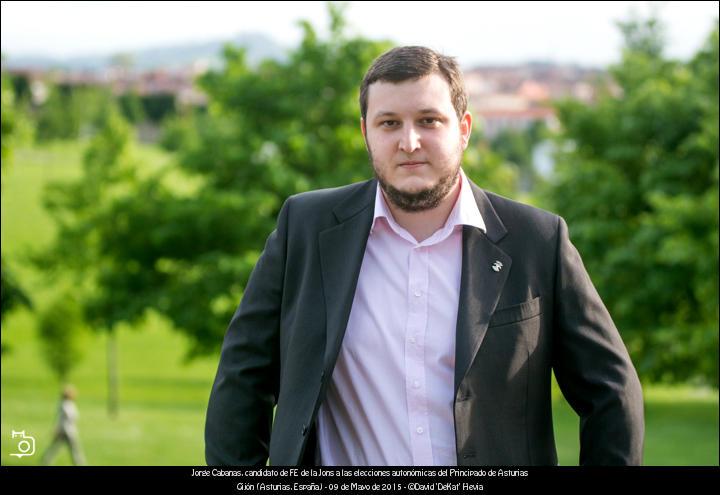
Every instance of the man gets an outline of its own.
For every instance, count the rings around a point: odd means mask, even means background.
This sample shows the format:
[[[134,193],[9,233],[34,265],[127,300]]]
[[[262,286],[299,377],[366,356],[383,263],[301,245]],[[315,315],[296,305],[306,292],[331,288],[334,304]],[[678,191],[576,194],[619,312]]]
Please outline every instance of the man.
[[[581,464],[641,464],[644,425],[640,383],[622,341],[568,237],[566,223],[558,216],[485,192],[469,181],[459,166],[473,126],[460,71],[454,60],[422,47],[400,47],[383,54],[370,67],[360,87],[361,126],[376,178],[362,183],[296,195],[286,200],[227,332],[207,414],[206,457],[208,464],[270,464],[375,465],[556,465],[551,409],[551,370],[581,421]]]

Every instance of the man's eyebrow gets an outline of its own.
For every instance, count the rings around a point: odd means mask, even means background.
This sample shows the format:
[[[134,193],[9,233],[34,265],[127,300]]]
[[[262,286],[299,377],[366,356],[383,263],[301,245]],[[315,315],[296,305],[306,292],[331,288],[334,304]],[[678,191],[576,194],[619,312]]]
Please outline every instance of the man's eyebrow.
[[[423,114],[442,114],[442,112],[435,108],[426,108],[418,111],[418,113]],[[397,113],[392,111],[381,111],[376,114],[373,118],[379,118],[389,116],[397,116]]]
[[[394,116],[398,115],[394,112],[390,111],[383,111],[376,114],[375,114],[374,118],[377,118],[389,116]]]

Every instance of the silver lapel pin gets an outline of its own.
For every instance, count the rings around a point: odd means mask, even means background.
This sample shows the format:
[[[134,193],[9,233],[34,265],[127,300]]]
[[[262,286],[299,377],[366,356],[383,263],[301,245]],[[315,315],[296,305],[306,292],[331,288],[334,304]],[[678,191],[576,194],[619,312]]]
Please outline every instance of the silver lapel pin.
[[[492,269],[496,272],[499,272],[503,267],[503,263],[498,260],[496,260],[492,265]]]

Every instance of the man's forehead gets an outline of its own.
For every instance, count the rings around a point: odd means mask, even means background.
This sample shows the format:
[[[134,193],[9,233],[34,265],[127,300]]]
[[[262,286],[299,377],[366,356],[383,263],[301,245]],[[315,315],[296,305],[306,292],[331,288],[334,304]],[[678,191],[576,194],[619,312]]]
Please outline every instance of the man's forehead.
[[[372,119],[384,115],[412,112],[418,114],[441,113],[454,112],[452,104],[449,84],[440,74],[432,74],[419,79],[409,80],[399,82],[377,81],[370,85],[368,89],[368,112]]]

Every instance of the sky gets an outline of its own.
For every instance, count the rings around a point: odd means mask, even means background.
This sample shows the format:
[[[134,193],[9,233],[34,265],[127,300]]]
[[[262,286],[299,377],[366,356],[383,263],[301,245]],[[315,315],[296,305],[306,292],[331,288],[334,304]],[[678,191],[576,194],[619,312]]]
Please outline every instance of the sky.
[[[592,66],[604,66],[619,60],[621,38],[614,22],[627,18],[632,11],[642,15],[656,8],[667,29],[667,55],[684,60],[696,52],[717,20],[719,2],[670,1],[666,2],[416,2],[349,2],[346,11],[350,32],[376,39],[388,39],[400,44],[421,44],[456,57],[463,66],[491,63],[516,63],[530,61],[544,61]],[[35,2],[2,1],[0,21],[2,51],[6,56],[43,55],[61,58],[83,55],[108,54],[189,42],[228,39],[242,32],[262,32],[286,47],[296,46],[301,36],[297,20],[306,18],[324,35],[327,31],[327,10],[324,2]]]

